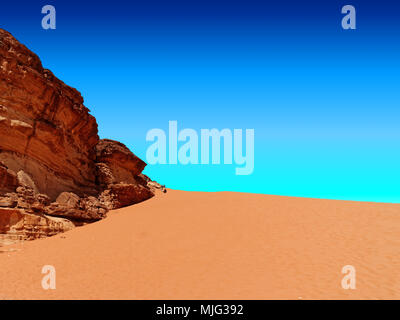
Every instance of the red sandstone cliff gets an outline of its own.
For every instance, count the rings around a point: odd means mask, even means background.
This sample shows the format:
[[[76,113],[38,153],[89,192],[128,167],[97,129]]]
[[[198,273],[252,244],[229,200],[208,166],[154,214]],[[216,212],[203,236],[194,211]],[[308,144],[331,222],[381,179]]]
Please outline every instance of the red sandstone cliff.
[[[153,196],[154,187],[160,187],[141,174],[146,164],[121,143],[110,140],[99,140],[96,120],[83,104],[83,98],[77,90],[66,85],[48,70],[43,68],[40,59],[5,30],[0,29],[0,240],[19,240],[32,239],[55,234],[70,229],[75,225],[104,218],[108,210],[141,202]]]

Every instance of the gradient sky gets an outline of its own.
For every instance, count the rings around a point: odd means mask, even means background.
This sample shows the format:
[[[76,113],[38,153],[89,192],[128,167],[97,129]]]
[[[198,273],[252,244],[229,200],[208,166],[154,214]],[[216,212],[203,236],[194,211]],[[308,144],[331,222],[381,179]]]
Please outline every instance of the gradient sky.
[[[46,1],[31,0],[2,4],[0,12],[1,26],[39,55],[45,67],[51,69],[57,77],[80,91],[85,99],[85,104],[97,119],[101,137],[122,141],[144,160],[149,143],[145,141],[147,131],[153,128],[168,129],[168,121],[177,119],[179,128],[255,129],[255,170],[251,176],[235,176],[234,166],[176,165],[156,165],[147,167],[145,173],[170,188],[205,191],[237,191],[320,198],[391,202],[400,202],[400,150],[399,146],[400,130],[400,5],[393,1],[233,1],[205,0],[187,1]],[[347,4],[353,4],[357,11],[357,30],[342,30],[341,25],[341,7]],[[48,3],[57,8],[57,30],[41,29],[41,7]]]

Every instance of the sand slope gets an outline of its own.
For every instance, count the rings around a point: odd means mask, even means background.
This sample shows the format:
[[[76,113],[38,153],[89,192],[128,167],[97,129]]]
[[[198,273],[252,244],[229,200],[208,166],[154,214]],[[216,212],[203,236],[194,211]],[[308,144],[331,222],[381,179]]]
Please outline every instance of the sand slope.
[[[300,299],[353,299],[400,298],[400,205],[364,203],[232,193],[202,193],[170,191],[141,204],[111,212],[106,220],[48,239],[0,248],[0,299]],[[41,286],[43,265],[54,265],[57,272],[57,290],[44,291]],[[341,286],[343,265],[353,265],[357,272],[356,290],[344,290]]]

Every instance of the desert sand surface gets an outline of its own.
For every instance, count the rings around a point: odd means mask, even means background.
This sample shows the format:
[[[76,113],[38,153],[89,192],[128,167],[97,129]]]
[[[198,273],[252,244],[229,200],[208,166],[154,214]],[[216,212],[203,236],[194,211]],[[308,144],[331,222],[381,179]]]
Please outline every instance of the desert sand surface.
[[[373,299],[400,299],[400,205],[297,198],[237,193],[201,193],[170,190],[166,193],[140,204],[110,212],[107,219],[50,238],[0,248],[0,299]],[[44,276],[41,272],[44,264],[56,267],[56,290],[44,290],[40,284]],[[341,272],[344,265],[353,265],[356,269],[356,290],[344,290],[340,284],[344,276]]]

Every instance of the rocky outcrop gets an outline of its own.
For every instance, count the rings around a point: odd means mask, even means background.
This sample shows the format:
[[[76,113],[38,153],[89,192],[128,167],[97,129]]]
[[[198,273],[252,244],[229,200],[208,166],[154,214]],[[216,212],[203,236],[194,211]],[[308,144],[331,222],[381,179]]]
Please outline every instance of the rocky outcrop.
[[[162,185],[157,182],[152,180],[147,176],[143,174],[141,174],[136,177],[137,180],[141,180],[143,182],[140,184],[147,186],[153,193],[157,193],[155,192],[160,191],[164,193],[167,193],[167,189],[166,189],[165,185]]]
[[[119,208],[144,201],[155,195],[148,185],[147,181],[142,179],[140,175],[147,164],[133,154],[125,145],[119,142],[107,139],[99,141],[96,147],[97,163],[97,171],[98,185],[102,188],[103,192],[100,196],[101,201],[108,209]]]
[[[141,175],[146,164],[121,143],[111,140],[99,140],[96,120],[84,105],[82,96],[77,90],[68,86],[43,67],[39,58],[7,32],[0,28],[0,219],[0,234],[10,234],[17,239],[34,239],[33,230],[37,230],[38,237],[47,236],[69,229],[74,225],[103,219],[109,210],[137,203],[153,197],[155,189]],[[37,222],[39,229],[33,228]]]
[[[139,203],[152,197],[154,194],[148,187],[138,184],[132,184],[121,183],[117,184],[110,185],[108,189],[103,192],[100,196],[101,201],[109,210],[114,209],[120,208],[134,204]]]
[[[119,142],[107,139],[104,139],[99,141],[96,147],[96,159],[98,183],[103,188],[116,183],[136,184],[137,182],[135,178],[142,172],[146,165],[147,164],[133,154],[125,145]]]
[[[109,166],[109,167],[113,173],[115,180],[122,182],[124,179],[126,183],[130,183],[134,181],[134,177],[140,174],[145,169],[146,163],[133,154],[125,145],[119,142],[107,139],[103,139],[98,142],[96,146],[96,159],[97,163],[103,163]]]
[[[59,233],[69,231],[75,227],[73,223],[66,219],[50,217],[42,214],[30,214],[21,209],[0,208],[0,243],[4,245],[25,240],[33,240],[47,237],[55,235]]]
[[[109,207],[101,202],[98,198],[92,196],[83,198],[78,197],[75,193],[64,192],[57,198],[56,202],[52,203],[47,207],[46,206],[45,211],[46,215],[68,218],[77,221],[84,221],[89,222],[99,220],[105,218],[108,210],[114,209],[117,207]]]
[[[6,31],[0,29],[0,160],[10,169],[17,172],[21,169],[31,176],[40,192],[47,194],[54,200],[60,192],[67,190],[79,193],[94,193],[95,187],[95,147],[99,140],[97,132],[97,124],[95,119],[83,104],[83,98],[77,90],[68,86],[58,79],[48,70],[43,68],[39,58],[20,43]]]

